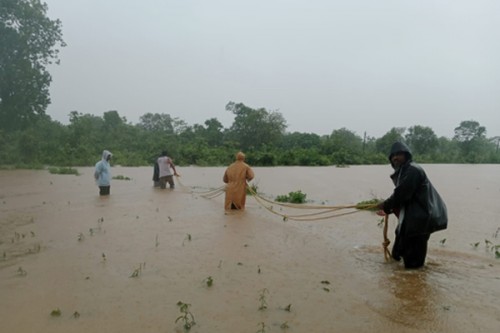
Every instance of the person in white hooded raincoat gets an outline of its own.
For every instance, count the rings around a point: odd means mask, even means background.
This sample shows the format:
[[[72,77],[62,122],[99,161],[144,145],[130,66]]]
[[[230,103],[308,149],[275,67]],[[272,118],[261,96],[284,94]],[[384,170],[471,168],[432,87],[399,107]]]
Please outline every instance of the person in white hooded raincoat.
[[[105,149],[102,154],[102,159],[96,163],[95,168],[94,177],[97,184],[100,190],[99,194],[102,196],[110,195],[110,183],[111,177],[110,164],[109,162],[112,156],[112,153]]]

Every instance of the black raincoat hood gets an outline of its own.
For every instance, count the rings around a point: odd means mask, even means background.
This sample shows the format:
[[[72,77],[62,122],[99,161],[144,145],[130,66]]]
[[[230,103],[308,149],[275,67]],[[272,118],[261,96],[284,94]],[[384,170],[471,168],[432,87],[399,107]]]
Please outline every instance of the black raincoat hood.
[[[407,162],[411,162],[412,160],[412,154],[408,146],[405,144],[401,142],[396,142],[392,145],[390,153],[388,157],[388,158],[392,165],[391,159],[393,155],[402,152],[406,155]]]

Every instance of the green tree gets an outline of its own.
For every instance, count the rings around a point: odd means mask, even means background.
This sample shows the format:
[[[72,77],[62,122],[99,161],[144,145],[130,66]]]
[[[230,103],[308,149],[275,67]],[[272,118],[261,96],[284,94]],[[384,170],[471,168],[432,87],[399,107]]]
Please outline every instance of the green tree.
[[[75,111],[71,111],[69,116],[70,120],[70,124],[68,125],[69,133],[69,137],[65,149],[68,159],[72,165],[87,165],[95,163],[95,159],[100,156],[104,148],[103,145],[105,141],[104,120],[100,117],[89,114],[82,114]]]
[[[219,147],[223,145],[224,135],[224,128],[222,124],[215,118],[211,118],[204,122],[205,127],[199,125],[199,128],[195,128],[195,132],[203,137],[206,141],[209,146],[214,147]]]
[[[276,111],[267,111],[265,108],[255,109],[248,107],[241,103],[237,104],[233,102],[229,102],[226,106],[226,110],[231,112],[236,116],[229,131],[230,138],[240,143],[241,149],[246,150],[260,149],[264,145],[268,145],[272,146],[278,143],[281,139],[287,127],[286,122],[282,114]]]
[[[426,127],[417,125],[409,128],[408,132],[405,136],[406,142],[414,155],[428,155],[434,153],[438,145],[438,139],[436,135],[430,127]]]
[[[0,129],[13,130],[22,129],[33,123],[38,116],[43,116],[47,107],[50,102],[49,87],[51,80],[51,76],[47,70],[47,66],[53,63],[58,63],[58,46],[63,47],[65,46],[62,36],[60,20],[50,20],[46,14],[48,6],[38,0],[1,0],[0,5],[0,124]]]
[[[156,132],[164,132],[168,134],[174,134],[174,119],[168,114],[162,114],[154,113],[156,114],[147,113],[140,117],[140,121],[137,126],[147,131]]]
[[[458,127],[454,129],[455,134],[453,139],[457,141],[462,153],[465,162],[472,163],[476,163],[483,162],[484,156],[484,150],[486,147],[486,128],[480,125],[478,121],[470,120],[468,121],[462,121]]]
[[[297,148],[302,148],[306,149],[319,147],[321,144],[321,138],[318,134],[308,133],[292,132],[294,133],[288,133],[284,134],[279,144],[279,147],[286,150]]]
[[[375,141],[376,149],[378,153],[382,153],[384,156],[388,156],[389,153],[393,143],[397,142],[398,141],[404,141],[403,133],[405,132],[405,128],[392,128],[391,130]]]

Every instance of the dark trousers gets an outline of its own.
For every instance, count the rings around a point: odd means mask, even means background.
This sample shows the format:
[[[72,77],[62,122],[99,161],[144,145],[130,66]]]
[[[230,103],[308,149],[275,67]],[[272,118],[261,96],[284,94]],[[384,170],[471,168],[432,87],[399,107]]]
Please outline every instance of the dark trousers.
[[[102,196],[105,196],[110,194],[110,186],[99,186],[100,192],[98,193]]]
[[[419,268],[424,265],[427,252],[427,244],[431,234],[425,234],[421,235],[413,236],[409,237],[405,237],[397,235],[393,246],[392,253],[392,257],[397,260],[403,259],[405,268]]]
[[[173,188],[174,190],[175,186],[172,174],[169,176],[160,177],[159,180],[160,187],[161,189],[165,189],[166,187],[167,182],[172,190]]]

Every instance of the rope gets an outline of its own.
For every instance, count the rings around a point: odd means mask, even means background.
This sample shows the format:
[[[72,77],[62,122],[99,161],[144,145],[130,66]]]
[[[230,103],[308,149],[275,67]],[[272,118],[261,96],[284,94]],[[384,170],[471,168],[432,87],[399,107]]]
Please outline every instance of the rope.
[[[314,221],[327,219],[352,214],[364,210],[375,208],[377,204],[362,204],[352,205],[336,206],[314,205],[309,205],[285,203],[272,201],[261,196],[250,187],[246,187],[260,205],[272,213],[282,217],[284,221],[290,220],[301,221]],[[274,210],[274,205],[289,208],[299,209],[320,210],[320,212],[309,213],[294,215],[284,214]],[[335,212],[344,209],[350,209],[353,211],[345,212]]]
[[[390,252],[388,248],[390,241],[387,236],[388,229],[388,225],[389,215],[385,215],[384,219],[383,236],[384,240],[382,244],[384,249],[384,253],[385,261],[387,262],[391,261],[392,257]]]
[[[180,176],[176,176],[177,181],[184,191],[191,193],[197,194],[206,198],[211,199],[216,197],[220,195],[225,192],[225,186],[222,186],[218,188],[205,191],[196,192],[189,187],[188,187],[181,183]]]
[[[281,203],[269,200],[261,196],[248,186],[248,190],[254,197],[258,203],[273,214],[281,216],[284,221],[290,220],[301,221],[312,221],[328,219],[335,217],[343,216],[355,213],[364,210],[372,209],[377,207],[377,204],[361,204],[353,205],[333,206],[305,205],[299,204]],[[309,213],[297,215],[290,215],[279,213],[273,209],[273,205],[297,209],[321,209],[321,212]],[[387,236],[389,215],[385,215],[384,219],[383,236],[384,240],[382,244],[383,245],[384,257],[386,262],[391,261],[392,257],[388,248],[390,244],[390,241]],[[352,211],[340,213],[336,211],[343,210],[344,209],[351,209]],[[266,203],[270,204],[272,205],[266,205]]]
[[[260,205],[273,214],[280,216],[285,221],[289,220],[300,221],[315,221],[322,220],[353,214],[365,210],[373,209],[377,207],[377,204],[367,204],[345,205],[337,206],[315,205],[310,205],[287,203],[278,202],[270,200],[261,196],[251,187],[247,185],[247,190],[255,199]],[[183,189],[188,189],[190,193],[195,193],[205,198],[210,199],[217,197],[225,192],[225,185],[218,188],[200,192],[196,192],[183,185],[178,175],[177,177],[177,181]],[[382,244],[383,245],[385,261],[390,261],[392,257],[388,248],[390,243],[390,241],[387,236],[389,215],[385,215],[384,219],[383,236],[384,240]],[[318,212],[299,214],[295,215],[285,214],[278,212],[274,209],[274,206],[278,206],[295,209],[322,210]],[[339,212],[337,211],[349,209],[351,211],[345,212]]]

